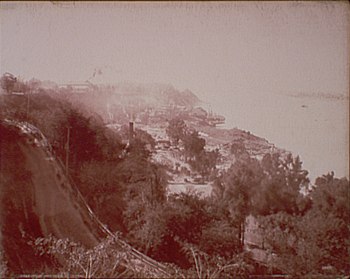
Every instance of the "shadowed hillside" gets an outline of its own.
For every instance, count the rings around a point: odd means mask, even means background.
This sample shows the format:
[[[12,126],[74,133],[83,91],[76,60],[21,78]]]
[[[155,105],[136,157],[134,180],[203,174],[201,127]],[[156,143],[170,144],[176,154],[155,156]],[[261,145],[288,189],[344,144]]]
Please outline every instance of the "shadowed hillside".
[[[70,184],[65,177],[59,164],[51,158],[49,154],[34,144],[30,144],[31,139],[27,136],[18,134],[14,127],[1,125],[1,203],[3,246],[5,253],[5,259],[8,263],[8,267],[15,272],[22,272],[35,267],[39,268],[49,259],[38,260],[28,242],[33,239],[39,237],[53,235],[60,238],[69,238],[86,246],[91,247],[97,244],[97,231],[94,231],[93,226],[87,214],[73,196]]]
[[[1,182],[0,186],[1,200],[1,234],[2,238],[1,249],[6,267],[12,274],[40,273],[48,270],[52,271],[59,267],[63,258],[42,255],[34,246],[40,238],[45,238],[53,237],[57,239],[67,239],[88,249],[98,245],[103,238],[112,234],[95,216],[78,191],[70,183],[63,171],[62,165],[53,157],[49,146],[45,144],[46,139],[37,135],[33,136],[33,131],[29,131],[33,126],[17,122],[5,121],[0,124],[1,139],[0,143],[1,165],[0,172]],[[120,251],[127,251],[128,261],[123,264],[127,268],[132,264],[137,266],[143,273],[158,277],[160,273],[162,277],[167,275],[163,267],[156,262],[129,246],[121,240],[117,240],[115,250]],[[27,132],[23,134],[23,128],[27,128]]]
[[[312,186],[300,159],[249,132],[235,128],[228,130],[215,127],[224,119],[199,107],[189,107],[167,101],[162,105],[151,105],[158,93],[165,93],[154,88],[118,88],[125,93],[115,94],[116,88],[107,86],[79,92],[72,88],[36,88],[27,83],[22,92],[6,92],[0,96],[0,154],[1,234],[0,275],[39,274],[57,274],[63,272],[86,277],[161,277],[202,278],[203,273],[228,278],[245,278],[249,275],[267,275],[282,273],[294,276],[347,274],[349,269],[348,258],[349,221],[347,195],[349,187],[348,178],[336,179],[333,173],[321,176]],[[251,216],[257,225],[252,227],[248,221]],[[174,92],[180,99],[183,92]],[[266,253],[262,261],[260,252]],[[252,234],[258,241],[251,239]]]

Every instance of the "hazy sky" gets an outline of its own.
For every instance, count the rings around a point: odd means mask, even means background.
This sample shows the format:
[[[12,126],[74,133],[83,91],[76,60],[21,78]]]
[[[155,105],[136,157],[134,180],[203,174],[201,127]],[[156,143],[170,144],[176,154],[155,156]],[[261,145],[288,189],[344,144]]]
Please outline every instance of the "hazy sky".
[[[310,94],[316,93],[349,94],[349,4],[345,2],[253,2],[242,2],[194,2],[180,3],[152,2],[108,3],[96,2],[74,3],[12,3],[0,2],[0,73],[9,72],[28,80],[33,77],[43,80],[52,80],[60,83],[84,81],[91,77],[96,68],[102,69],[102,74],[98,80],[113,83],[123,81],[171,83],[180,90],[188,88],[204,100],[213,103],[215,108],[229,119],[231,124],[265,137],[279,146],[300,154],[312,172],[320,174],[335,167],[340,175],[348,174],[348,143],[348,103],[308,103],[309,110],[300,109],[303,104],[285,99],[278,101],[273,95],[300,92]]]
[[[59,3],[12,4],[1,2],[1,72],[9,71],[26,79],[33,77],[61,82],[74,81],[83,81],[91,76],[95,68],[102,68],[105,81],[129,81],[170,83],[181,89],[188,88],[201,95],[223,92],[242,91],[250,92],[279,91],[318,91],[344,94],[348,92],[349,8],[346,2],[327,3],[321,2],[279,2],[189,3]]]

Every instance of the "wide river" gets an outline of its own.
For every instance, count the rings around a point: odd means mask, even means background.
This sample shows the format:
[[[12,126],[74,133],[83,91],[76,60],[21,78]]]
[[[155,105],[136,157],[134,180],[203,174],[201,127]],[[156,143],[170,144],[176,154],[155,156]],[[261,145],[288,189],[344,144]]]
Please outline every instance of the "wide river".
[[[295,155],[299,155],[303,163],[303,168],[309,171],[309,177],[313,183],[315,178],[333,170],[336,177],[349,176],[349,99],[341,100],[332,98],[310,97],[294,97],[280,94],[252,95],[244,94],[232,96],[227,94],[227,97],[211,98],[210,102],[212,110],[226,117],[226,122],[223,128],[231,128],[235,127],[249,131],[258,136],[266,138],[269,142],[273,143],[278,147],[291,151]]]

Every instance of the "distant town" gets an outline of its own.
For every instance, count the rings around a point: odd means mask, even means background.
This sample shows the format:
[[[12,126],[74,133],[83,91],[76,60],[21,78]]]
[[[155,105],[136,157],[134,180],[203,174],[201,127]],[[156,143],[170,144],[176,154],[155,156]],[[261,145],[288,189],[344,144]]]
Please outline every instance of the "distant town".
[[[205,108],[205,104],[190,90],[179,91],[171,85],[123,83],[112,85],[94,84],[90,82],[62,84],[34,79],[26,81],[7,72],[1,77],[0,114],[1,193],[3,194],[1,232],[0,276],[34,277],[40,274],[63,277],[192,278],[267,278],[271,276],[307,278],[321,276],[341,276],[349,273],[348,253],[349,227],[348,178],[335,178],[333,172],[320,176],[312,185],[299,157],[249,132],[236,128],[222,129],[225,117]]]

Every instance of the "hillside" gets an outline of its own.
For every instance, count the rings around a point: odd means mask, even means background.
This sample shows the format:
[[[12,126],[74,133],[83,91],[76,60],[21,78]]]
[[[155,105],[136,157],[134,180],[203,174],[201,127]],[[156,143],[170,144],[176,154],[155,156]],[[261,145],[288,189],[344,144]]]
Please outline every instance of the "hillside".
[[[100,86],[94,91],[88,91],[78,93],[71,89],[61,89],[60,93],[73,102],[81,103],[95,113],[102,116],[103,120],[110,125],[119,125],[128,124],[129,120],[135,122],[135,126],[144,129],[149,130],[166,127],[170,119],[179,118],[185,120],[188,125],[208,136],[207,140],[207,144],[211,146],[225,145],[240,140],[244,141],[249,152],[255,156],[263,155],[270,150],[275,149],[274,145],[270,143],[266,140],[250,133],[239,129],[227,129],[217,128],[217,126],[225,122],[225,117],[211,111],[209,112],[202,108],[200,99],[192,92],[188,90],[180,91],[170,85],[158,84],[146,84],[122,83],[120,84],[105,86]]]
[[[68,239],[87,248],[92,248],[96,245],[111,232],[100,223],[79,192],[66,176],[58,158],[54,157],[45,137],[34,127],[25,123],[7,121],[0,123],[1,139],[0,143],[1,165],[0,171],[1,177],[0,191],[1,195],[1,234],[2,238],[1,249],[7,269],[16,274],[21,274],[37,272],[39,273],[60,263],[61,259],[39,255],[32,244],[37,238],[54,236],[59,239]],[[167,275],[164,267],[128,246],[122,241],[117,242],[120,251],[127,250],[129,260],[125,264],[127,269],[131,263],[135,265],[146,274],[163,277]]]
[[[226,240],[217,237],[215,220],[219,220],[228,231],[237,231],[237,225],[218,215],[217,211],[207,209],[220,206],[211,193],[220,180],[239,159],[258,161],[265,155],[284,153],[266,140],[239,129],[226,130],[216,127],[225,118],[192,104],[199,99],[189,92],[180,92],[172,88],[163,91],[156,87],[120,87],[122,94],[115,88],[101,87],[79,92],[71,88],[55,88],[45,89],[39,86],[28,91],[12,93],[6,92],[1,95],[1,115],[4,133],[12,136],[2,138],[2,179],[1,192],[5,201],[1,210],[3,220],[2,233],[3,258],[12,273],[36,272],[60,264],[60,258],[53,258],[45,254],[39,259],[29,243],[41,238],[47,239],[52,235],[60,240],[67,238],[93,252],[105,246],[104,237],[120,233],[132,246],[118,240],[117,247],[128,250],[127,257],[121,266],[131,269],[135,266],[145,274],[163,277],[174,271],[151,259],[172,264],[193,276],[192,255],[186,254],[187,245],[201,245],[201,249],[210,253],[211,249],[204,240],[198,243],[204,232],[212,244],[224,242],[225,252],[215,247],[217,255],[230,257],[243,252],[239,234],[228,233]],[[182,136],[176,142],[170,129],[180,123]],[[196,228],[188,225],[198,221],[200,225]],[[10,222],[11,218],[19,221],[20,226]],[[18,251],[24,251],[26,257],[22,258]],[[197,219],[196,214],[203,215],[203,219]],[[19,189],[26,189],[21,195]],[[10,215],[10,208],[16,208]],[[176,252],[169,255],[169,249]],[[201,197],[195,193],[204,193]],[[211,200],[202,198],[210,196]],[[183,208],[187,208],[184,216]]]
[[[73,197],[70,186],[57,162],[49,161],[50,155],[42,149],[31,143],[34,139],[20,134],[16,127],[1,124],[1,178],[2,206],[1,210],[3,221],[1,227],[3,238],[2,244],[8,268],[14,272],[23,272],[36,266],[40,269],[41,262],[35,259],[35,252],[28,242],[32,239],[53,234],[61,238],[69,237],[73,240],[81,242],[89,248],[97,244],[97,232],[93,233],[92,225],[87,214],[81,209],[81,205]],[[12,158],[19,158],[18,163]]]
[[[209,112],[200,107],[201,101],[195,94],[188,90],[182,92],[170,85],[158,84],[146,84],[124,83],[112,85],[94,85],[87,83],[85,88],[75,84],[60,86],[45,82],[28,82],[31,95],[43,106],[47,106],[44,100],[49,98],[67,101],[77,107],[88,117],[99,120],[116,131],[131,121],[136,129],[140,129],[150,134],[155,141],[157,147],[153,157],[156,162],[166,166],[172,170],[176,169],[177,164],[190,171],[190,166],[181,158],[181,152],[174,150],[170,151],[162,145],[170,139],[165,131],[171,119],[183,119],[190,129],[198,131],[200,136],[206,143],[206,150],[218,150],[221,159],[217,162],[216,168],[221,171],[229,168],[235,160],[233,145],[244,149],[253,157],[261,159],[264,155],[276,152],[287,153],[283,150],[279,149],[264,139],[250,133],[236,128],[232,129],[224,129],[217,127],[225,121],[224,117],[210,111]],[[19,105],[23,111],[27,106],[25,98],[18,95],[17,99],[5,94],[3,98],[6,104],[5,110]],[[174,181],[181,181],[181,190],[189,186],[196,187],[187,183],[183,183],[185,179],[190,181],[198,174],[192,173],[188,176],[171,175]],[[204,184],[205,193],[210,193],[210,184]],[[51,122],[57,122],[55,116],[47,115]],[[44,131],[48,125],[43,125]],[[48,83],[52,86],[47,88]]]

